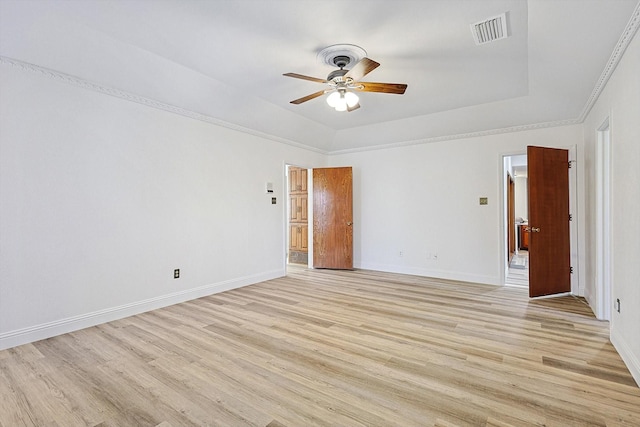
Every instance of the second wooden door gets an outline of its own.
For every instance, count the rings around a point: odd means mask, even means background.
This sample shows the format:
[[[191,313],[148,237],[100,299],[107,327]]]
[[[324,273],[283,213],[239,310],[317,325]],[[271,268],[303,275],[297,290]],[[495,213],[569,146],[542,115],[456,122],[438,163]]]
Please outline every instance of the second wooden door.
[[[340,167],[338,168],[325,168],[313,169],[313,268],[353,269],[353,218],[352,195],[352,167]]]

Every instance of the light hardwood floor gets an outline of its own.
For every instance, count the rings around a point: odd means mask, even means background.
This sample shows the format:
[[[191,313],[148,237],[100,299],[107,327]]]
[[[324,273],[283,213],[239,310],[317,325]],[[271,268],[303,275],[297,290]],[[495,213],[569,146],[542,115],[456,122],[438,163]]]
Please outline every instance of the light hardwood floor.
[[[0,424],[4,426],[263,426],[527,426],[640,426],[640,390],[608,340],[608,324],[596,320],[583,300],[574,297],[529,301],[526,289],[488,286],[369,271],[340,272],[292,267],[287,277],[207,297],[0,352]]]
[[[529,284],[529,274],[528,251],[521,251],[516,254],[513,257],[509,266],[506,278],[506,285],[519,286],[528,288]],[[520,266],[513,266],[518,264]]]

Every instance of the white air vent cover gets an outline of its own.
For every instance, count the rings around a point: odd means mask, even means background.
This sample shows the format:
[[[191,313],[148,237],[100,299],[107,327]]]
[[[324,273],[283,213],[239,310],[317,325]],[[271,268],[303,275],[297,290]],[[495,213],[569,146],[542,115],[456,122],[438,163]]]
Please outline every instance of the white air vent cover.
[[[471,30],[476,44],[479,45],[491,42],[508,37],[507,30],[507,24],[506,13],[501,14],[471,25]]]

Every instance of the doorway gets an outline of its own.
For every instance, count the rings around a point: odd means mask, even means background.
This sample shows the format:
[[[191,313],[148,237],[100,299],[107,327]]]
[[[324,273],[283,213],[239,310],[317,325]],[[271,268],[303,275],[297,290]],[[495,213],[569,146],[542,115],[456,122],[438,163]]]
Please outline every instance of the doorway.
[[[529,288],[529,254],[528,249],[529,235],[527,231],[528,223],[527,154],[516,154],[503,157],[503,174],[505,181],[505,196],[504,204],[506,208],[504,226],[504,232],[506,239],[505,250],[505,281],[506,285]]]
[[[285,172],[287,184],[287,222],[286,226],[287,234],[287,239],[286,260],[287,264],[294,264],[307,266],[309,262],[309,219],[308,215],[309,211],[308,199],[308,169],[295,166],[287,165]]]
[[[578,228],[577,171],[579,164],[576,146],[571,146],[564,148],[551,148],[527,146],[527,154],[505,154],[501,156],[502,175],[501,173],[502,203],[501,259],[502,281],[505,285],[525,286],[524,280],[518,281],[509,276],[508,249],[508,187],[505,183],[508,173],[525,178],[513,169],[526,163],[526,182],[521,193],[527,195],[527,214],[521,215],[516,214],[521,230],[515,231],[522,238],[517,246],[518,254],[522,251],[522,242],[528,247],[529,261],[522,270],[529,269],[528,274],[521,279],[528,279],[527,287],[531,296],[552,296],[559,291],[544,290],[544,285],[565,286],[567,272],[569,284],[565,292],[570,292],[576,295],[584,295],[584,288],[579,279],[580,273],[578,254]],[[568,243],[559,239],[567,234],[556,228],[563,222],[568,223]],[[557,279],[550,280],[545,274],[550,274],[553,269]],[[560,270],[560,260],[566,261],[566,265]],[[537,220],[533,219],[532,207],[536,207],[535,214]],[[544,223],[544,225],[534,224],[533,220]],[[563,275],[562,280],[557,275],[561,270]],[[536,251],[535,247],[542,247],[542,251]],[[527,243],[527,231],[536,235],[529,234]],[[569,190],[567,195],[562,189]],[[517,198],[518,189],[514,190]],[[561,172],[559,168],[569,172]],[[538,200],[537,204],[530,200]],[[530,257],[535,254],[535,260]]]

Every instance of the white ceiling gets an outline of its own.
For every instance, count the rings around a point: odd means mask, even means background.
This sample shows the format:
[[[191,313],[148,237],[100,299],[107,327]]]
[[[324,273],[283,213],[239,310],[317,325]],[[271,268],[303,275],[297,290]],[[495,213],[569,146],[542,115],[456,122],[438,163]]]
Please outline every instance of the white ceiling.
[[[227,1],[182,0],[22,1],[0,0],[0,55],[75,76],[94,83],[214,118],[222,123],[329,152],[445,137],[514,127],[579,119],[639,1],[635,0],[542,0],[305,1],[297,0]],[[333,69],[315,57],[322,48],[339,43],[355,44],[365,49],[369,57],[383,64],[362,80],[409,84],[405,95],[361,93],[361,108],[351,113],[336,113],[321,97],[296,106],[288,102],[322,89],[322,84],[281,76],[288,71],[323,78]],[[504,12],[508,14],[510,38],[476,46],[469,25]]]

